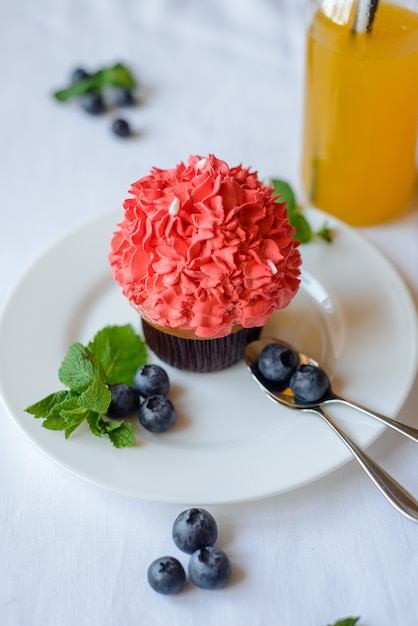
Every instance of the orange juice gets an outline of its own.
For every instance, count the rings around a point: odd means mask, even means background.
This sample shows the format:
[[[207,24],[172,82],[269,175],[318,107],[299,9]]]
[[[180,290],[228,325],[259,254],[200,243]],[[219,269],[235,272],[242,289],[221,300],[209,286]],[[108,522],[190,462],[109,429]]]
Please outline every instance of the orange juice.
[[[308,34],[307,45],[305,99],[305,119],[302,176],[306,194],[312,204],[354,225],[364,225],[382,222],[399,214],[412,194],[416,176],[416,148],[418,129],[418,13],[389,3],[379,4],[370,33],[353,33],[354,10],[338,23],[326,15],[326,6],[333,3],[325,2],[315,15]]]

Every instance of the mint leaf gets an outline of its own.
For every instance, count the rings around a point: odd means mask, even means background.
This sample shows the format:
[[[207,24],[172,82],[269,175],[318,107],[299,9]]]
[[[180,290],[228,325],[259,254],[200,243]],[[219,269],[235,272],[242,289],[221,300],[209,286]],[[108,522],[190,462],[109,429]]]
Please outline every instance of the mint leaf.
[[[103,434],[103,430],[101,425],[103,421],[101,415],[97,413],[92,412],[87,416],[87,420],[89,427],[91,431],[94,435],[99,437]]]
[[[28,406],[24,411],[31,414],[36,418],[44,418],[53,410],[55,406],[68,398],[70,391],[63,390],[58,392],[50,394],[42,400],[32,405]]]
[[[65,427],[64,429],[65,433],[65,437],[68,438],[73,431],[85,420],[89,412],[89,411],[81,407],[76,407],[71,410],[61,410],[61,416],[65,421]],[[45,422],[43,424],[45,427]]]
[[[291,225],[295,228],[295,234],[293,238],[303,244],[309,243],[313,239],[313,234],[312,229],[309,223],[303,215],[299,213],[295,213],[291,215],[289,213],[289,221]]]
[[[106,87],[116,86],[125,88],[130,90],[135,89],[137,85],[134,77],[128,67],[120,63],[113,66],[102,68],[94,75],[101,88]]]
[[[135,374],[138,368],[146,363],[147,359],[147,351],[145,342],[138,336],[131,325],[123,326],[109,326],[99,331],[88,345],[88,349],[99,359],[104,372],[104,382],[109,385],[121,383],[132,385]]]
[[[355,626],[355,624],[359,621],[360,617],[350,617],[336,621],[333,625],[328,625],[331,626]]]
[[[86,347],[79,343],[73,343],[70,347],[58,372],[60,381],[65,385],[76,391],[80,392],[84,391],[97,379],[104,380],[104,374],[99,362],[95,356]]]
[[[91,90],[102,92],[107,87],[122,87],[131,90],[136,88],[136,81],[130,70],[124,65],[119,63],[113,66],[103,68],[88,77],[68,86],[67,88],[56,91],[54,94],[55,99],[60,102],[64,102],[72,98],[79,97]]]
[[[64,430],[67,439],[70,433],[86,419],[87,411],[78,404],[78,395],[71,392],[63,392],[67,394],[67,398],[62,401],[57,403],[44,417],[43,427],[52,430]]]
[[[294,214],[297,210],[296,200],[294,192],[290,184],[285,181],[277,179],[273,179],[272,182],[276,194],[280,195],[278,201],[286,203],[287,209],[289,214]]]
[[[64,431],[66,427],[66,419],[59,414],[55,414],[51,416],[46,418],[45,418],[42,424],[43,427],[52,430]]]
[[[322,239],[328,243],[332,243],[333,237],[333,232],[329,227],[327,222],[324,222],[324,223],[320,229],[315,233],[318,238]]]
[[[115,447],[119,448],[133,446],[136,444],[135,432],[131,423],[126,421],[105,421],[97,414],[91,414],[88,418],[88,423],[93,434],[99,437],[102,436],[107,436]]]
[[[286,202],[286,205],[288,213],[289,223],[294,227],[295,231],[293,239],[303,244],[308,243],[316,238],[322,239],[328,243],[332,242],[333,235],[331,230],[326,223],[316,232],[313,231],[311,226],[306,218],[302,214],[300,206],[297,204],[294,191],[288,182],[273,178],[272,182],[275,193],[279,196],[275,202]]]
[[[121,422],[118,427],[108,431],[107,434],[108,437],[112,443],[116,448],[128,447],[132,447],[136,445],[135,431],[131,423],[127,422]]]
[[[66,412],[60,415],[56,414],[46,418],[41,425],[46,429],[64,431],[66,439],[86,418],[86,411],[80,407],[81,410],[77,410]]]
[[[147,361],[146,344],[135,332],[131,325],[124,326],[108,326],[98,332],[87,347],[78,342],[71,345],[59,369],[59,380],[69,388],[53,393],[38,402],[27,407],[25,411],[43,420],[42,426],[48,429],[64,431],[66,439],[82,422],[86,421],[92,433],[97,436],[106,436],[116,448],[136,445],[134,426],[130,422],[103,419],[107,412],[111,401],[111,392],[107,385],[123,383],[132,385],[136,370]]]
[[[288,213],[289,223],[294,227],[295,231],[293,239],[302,243],[308,243],[312,238],[312,230],[306,218],[300,213],[292,187],[285,181],[274,179],[272,181],[275,192],[279,197],[275,200],[278,202],[286,202],[286,205]]]
[[[99,380],[94,380],[90,386],[86,390],[82,392],[78,398],[78,402],[80,406],[92,411],[101,414],[101,415],[106,414],[108,408],[111,400],[111,393],[104,383]]]

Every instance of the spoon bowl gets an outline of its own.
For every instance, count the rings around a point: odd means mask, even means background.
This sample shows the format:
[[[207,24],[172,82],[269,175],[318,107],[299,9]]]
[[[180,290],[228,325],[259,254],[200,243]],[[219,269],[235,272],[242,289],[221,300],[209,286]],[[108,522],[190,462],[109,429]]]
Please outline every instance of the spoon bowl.
[[[294,349],[291,345],[276,338],[264,337],[248,344],[245,351],[245,361],[253,377],[264,392],[270,399],[290,409],[314,413],[322,417],[339,437],[351,452],[369,477],[391,504],[411,521],[418,522],[418,503],[413,496],[409,493],[391,476],[363,451],[324,410],[323,406],[333,402],[339,402],[352,407],[378,420],[391,428],[413,440],[418,442],[418,430],[389,418],[362,405],[344,398],[334,393],[330,385],[324,394],[315,402],[302,402],[297,399],[287,383],[278,384],[262,375],[258,367],[258,361],[261,351],[269,344],[276,342],[296,352],[299,358],[299,365],[309,364],[315,366],[320,367],[317,361],[311,357]]]
[[[245,360],[254,378],[266,394],[279,403],[293,409],[306,410],[329,404],[338,402],[354,408],[371,417],[411,439],[418,442],[418,430],[414,428],[392,419],[352,400],[349,400],[335,393],[332,389],[331,384],[323,395],[316,402],[303,402],[297,399],[288,385],[279,385],[263,376],[259,370],[258,365],[258,359],[261,352],[268,344],[275,342],[285,346],[297,353],[300,365],[309,364],[320,367],[320,364],[310,356],[298,351],[291,345],[279,339],[270,337],[264,337],[248,344],[245,351]]]

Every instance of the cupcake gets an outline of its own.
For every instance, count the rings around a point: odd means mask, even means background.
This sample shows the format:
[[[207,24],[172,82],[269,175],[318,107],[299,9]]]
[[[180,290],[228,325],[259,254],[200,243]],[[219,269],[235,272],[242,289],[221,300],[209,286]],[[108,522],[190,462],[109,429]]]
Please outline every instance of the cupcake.
[[[273,189],[262,184],[256,173],[240,166],[231,168],[223,161],[210,154],[207,158],[190,156],[187,164],[181,163],[172,169],[152,169],[150,173],[133,184],[130,190],[131,197],[124,202],[125,218],[112,238],[109,259],[113,275],[126,297],[142,318],[145,341],[160,359],[178,368],[201,372],[220,370],[234,364],[243,357],[245,345],[259,336],[262,328],[275,311],[287,306],[298,290],[301,260],[293,228],[289,225],[286,204],[278,201]]]

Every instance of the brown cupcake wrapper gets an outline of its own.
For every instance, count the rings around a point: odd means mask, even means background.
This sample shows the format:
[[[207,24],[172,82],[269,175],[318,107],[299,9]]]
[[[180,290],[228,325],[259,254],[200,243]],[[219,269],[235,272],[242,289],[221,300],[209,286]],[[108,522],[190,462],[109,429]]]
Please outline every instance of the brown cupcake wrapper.
[[[207,339],[194,339],[179,337],[173,334],[168,334],[142,319],[143,331],[146,342],[150,349],[164,362],[179,369],[200,372],[210,372],[224,369],[240,361],[244,355],[245,346],[250,342],[258,339],[261,333],[262,327],[243,328],[224,337]]]

